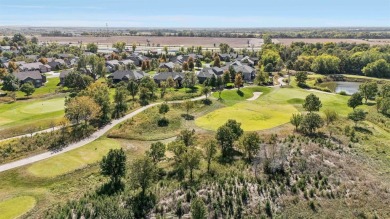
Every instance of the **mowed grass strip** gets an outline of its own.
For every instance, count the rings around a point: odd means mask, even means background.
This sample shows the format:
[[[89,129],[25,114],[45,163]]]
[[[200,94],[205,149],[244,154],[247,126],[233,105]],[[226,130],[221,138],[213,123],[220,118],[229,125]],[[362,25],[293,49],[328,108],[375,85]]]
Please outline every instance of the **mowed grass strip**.
[[[28,212],[30,210],[35,206],[36,202],[35,198],[30,196],[19,196],[21,197],[17,197],[5,200],[0,202],[0,219],[10,219],[17,218]]]
[[[119,142],[114,139],[101,138],[87,145],[82,147],[65,153],[46,160],[41,161],[33,164],[26,169],[31,174],[38,177],[54,177],[65,174],[84,167],[90,164],[95,163],[101,160],[103,156],[107,154],[110,149],[116,149],[121,147]]]

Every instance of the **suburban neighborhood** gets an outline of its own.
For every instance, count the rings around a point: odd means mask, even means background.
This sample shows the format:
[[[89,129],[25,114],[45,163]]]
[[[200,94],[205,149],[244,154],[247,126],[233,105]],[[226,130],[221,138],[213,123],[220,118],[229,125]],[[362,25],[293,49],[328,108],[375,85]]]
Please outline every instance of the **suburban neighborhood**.
[[[221,2],[125,1],[24,1],[0,3],[0,169],[0,219],[29,218],[70,219],[139,219],[182,218],[186,219],[265,218],[390,218],[390,28],[388,23],[390,7],[388,2],[377,0],[368,6],[359,2],[305,1],[287,1],[281,2],[251,1],[240,3]]]

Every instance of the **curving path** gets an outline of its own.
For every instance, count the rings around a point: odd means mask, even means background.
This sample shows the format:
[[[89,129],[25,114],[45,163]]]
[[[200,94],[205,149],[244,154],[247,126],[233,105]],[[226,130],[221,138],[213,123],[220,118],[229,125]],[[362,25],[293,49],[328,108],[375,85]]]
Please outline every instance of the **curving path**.
[[[252,97],[246,100],[249,101],[253,101],[257,99],[261,96],[262,92],[253,92],[253,97]]]
[[[40,154],[32,156],[6,164],[0,165],[0,172],[4,172],[4,171],[12,169],[26,165],[39,161],[50,158],[57,155],[70,151],[83,146],[92,142],[102,136],[108,131],[120,123],[124,121],[133,117],[149,108],[153,107],[162,103],[163,102],[154,103],[140,108],[128,114],[121,118],[117,119],[111,121],[111,123],[102,128],[98,130],[89,137],[78,142],[73,143],[57,151],[50,151]],[[195,98],[189,100],[194,101],[205,99],[205,96],[202,96]],[[170,101],[166,103],[181,103],[187,101],[183,100],[181,101]],[[16,138],[18,137],[13,137]]]
[[[37,134],[49,132],[53,131],[58,130],[62,127],[60,126],[56,126],[58,127],[55,127],[39,131],[29,134],[25,134],[21,135],[8,138],[4,139],[0,139],[0,142],[4,141],[13,140],[11,139],[16,139],[24,137],[29,137],[33,136]]]

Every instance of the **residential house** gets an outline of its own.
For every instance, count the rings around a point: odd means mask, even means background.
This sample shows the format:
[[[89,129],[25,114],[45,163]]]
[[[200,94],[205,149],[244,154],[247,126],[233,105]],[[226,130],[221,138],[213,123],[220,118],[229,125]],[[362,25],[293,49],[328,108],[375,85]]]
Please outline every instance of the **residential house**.
[[[180,72],[159,72],[161,73],[157,73],[153,78],[155,82],[156,82],[159,86],[161,82],[166,81],[167,81],[167,79],[171,77],[176,83],[178,87],[181,87],[182,85],[182,81],[184,78],[184,73]]]
[[[19,80],[21,84],[27,83],[30,82],[37,88],[42,86],[46,81],[46,77],[43,75],[38,71],[28,71],[24,72],[21,72],[13,74],[19,79]]]
[[[134,64],[134,61],[130,59],[123,59],[125,60],[120,60],[119,63],[120,64],[125,66],[128,65]]]
[[[195,62],[198,59],[203,59],[203,56],[201,55],[193,54],[189,54],[187,55],[181,55],[174,57],[171,58],[170,61],[177,64],[184,64],[182,63],[187,62],[190,57],[192,57]]]
[[[0,51],[5,52],[10,52],[11,50],[11,46],[0,46]]]
[[[33,61],[34,62],[38,61],[39,56],[37,55],[25,55],[26,58]]]
[[[237,61],[235,61],[235,62],[227,64],[226,66],[222,67],[223,71],[228,71],[231,65],[233,67],[236,73],[242,73],[243,79],[246,82],[252,82],[255,77],[256,73],[255,69],[248,65],[242,64],[241,62]]]
[[[221,61],[228,62],[230,62],[231,59],[230,54],[218,54],[219,57]]]
[[[65,79],[71,71],[72,70],[62,70],[60,73],[59,77],[60,79],[60,84],[63,85],[65,84]]]
[[[48,59],[47,58],[48,62],[47,64],[51,67],[52,70],[58,70],[62,68],[67,66],[67,65],[63,59],[54,59],[50,58],[52,59]]]
[[[113,72],[119,69],[120,64],[118,60],[108,60],[110,61],[106,61],[106,68],[108,72]]]
[[[135,53],[133,54],[128,58],[133,61],[134,61],[134,64],[139,67],[141,66],[143,61],[145,61],[149,60],[149,58],[141,54]]]
[[[40,71],[41,73],[45,73],[51,71],[51,66],[47,65],[47,64],[45,65],[40,62],[36,62],[32,63],[23,63],[19,65],[20,72],[21,71]]]
[[[197,74],[198,81],[202,84],[205,80],[209,79],[214,75],[216,77],[221,76],[223,73],[223,69],[217,67],[214,67],[210,68],[204,68],[200,71]]]
[[[144,77],[148,76],[148,74],[142,71],[134,71],[126,70],[124,71],[116,71],[109,76],[108,77],[108,78],[112,78],[113,82],[116,83],[123,81],[127,82],[131,80],[136,80],[136,81],[140,80]]]
[[[167,69],[167,72],[172,72],[174,68],[174,64],[173,62],[170,62],[166,63],[162,63],[159,65],[159,69]]]

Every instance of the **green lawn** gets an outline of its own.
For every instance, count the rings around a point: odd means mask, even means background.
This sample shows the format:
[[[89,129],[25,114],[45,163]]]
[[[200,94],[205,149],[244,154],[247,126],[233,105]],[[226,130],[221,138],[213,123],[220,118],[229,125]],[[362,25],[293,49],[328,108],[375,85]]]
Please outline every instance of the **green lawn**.
[[[239,92],[237,89],[227,90],[222,91],[221,96],[223,103],[230,106],[233,105],[238,102],[243,101],[252,97],[253,97],[253,92],[260,92],[264,93],[262,95],[269,93],[272,89],[267,87],[261,87],[257,86],[255,87],[249,87],[241,88]],[[211,95],[216,98],[219,98],[219,92],[215,92]]]
[[[306,96],[310,94],[311,92],[302,89],[284,88],[277,88],[270,90],[270,88],[252,88],[251,92],[258,89],[264,91],[262,95],[255,101],[246,101],[247,98],[250,98],[249,89],[246,90],[242,89],[244,93],[243,97],[237,97],[236,90],[223,91],[227,93],[221,95],[228,107],[222,108],[205,115],[197,119],[195,122],[199,127],[211,130],[215,130],[222,125],[229,119],[234,119],[242,123],[242,128],[246,131],[251,131],[269,129],[288,123],[292,114],[303,110],[302,104]],[[321,110],[322,111],[327,108],[335,109],[341,116],[345,116],[353,110],[347,107],[347,101],[349,97],[344,96],[312,92],[320,98],[323,106]]]
[[[0,219],[10,219],[17,218],[21,216],[30,210],[35,206],[36,202],[35,198],[30,196],[21,196],[9,199],[0,202]]]
[[[23,101],[19,101],[12,103],[0,104],[0,138],[5,138],[25,133],[27,133],[26,129],[33,127],[36,129],[42,129],[49,128],[51,122],[56,120],[62,118],[64,114],[64,97],[56,97],[58,98],[46,99],[31,100]]]
[[[41,87],[40,88],[36,88],[34,93],[30,96],[33,98],[34,98],[50,94],[54,94],[57,88],[58,89],[60,87],[56,85],[58,85],[60,81],[59,77],[54,77],[56,78],[48,78],[46,83]],[[18,98],[22,97],[25,97],[25,93],[19,91],[17,92],[17,96]]]
[[[104,155],[106,155],[110,149],[120,148],[120,143],[113,139],[102,138],[95,141],[87,145],[82,147],[65,153],[43,161],[35,163],[28,167],[27,171],[35,176],[40,177],[53,177],[65,174],[84,167],[90,164],[100,161]]]

